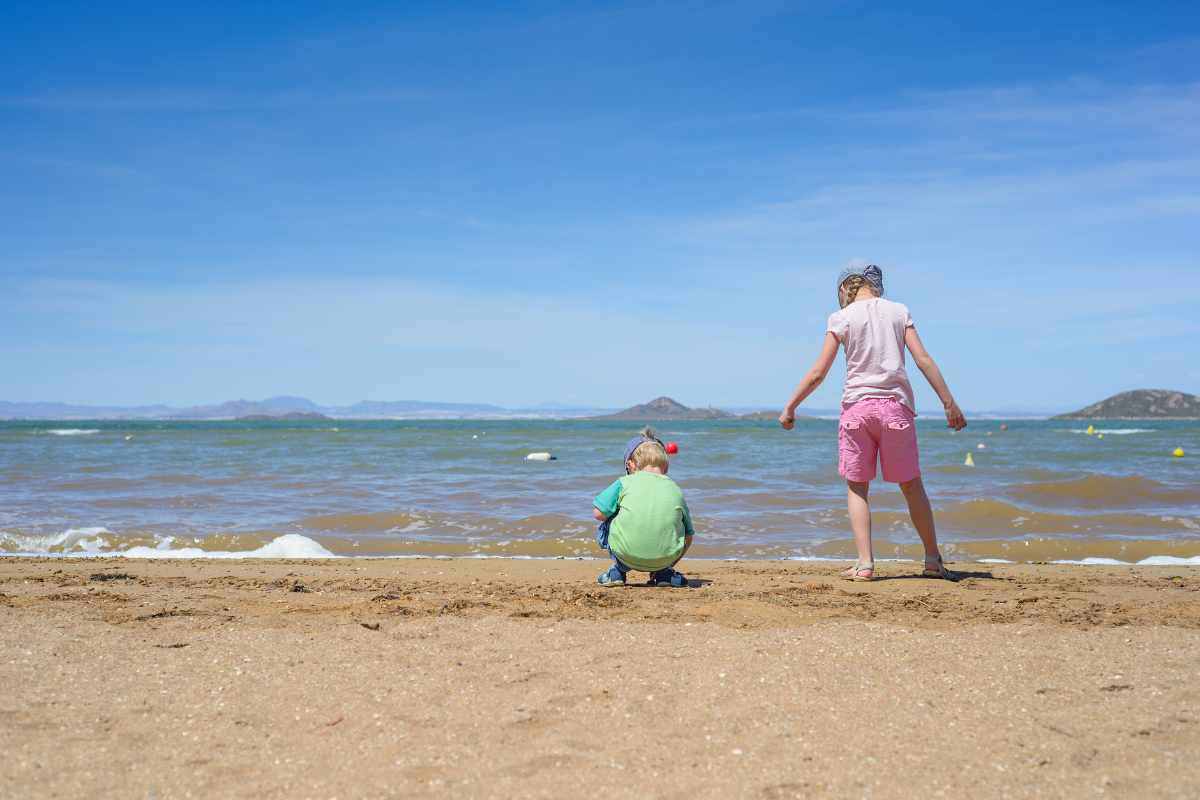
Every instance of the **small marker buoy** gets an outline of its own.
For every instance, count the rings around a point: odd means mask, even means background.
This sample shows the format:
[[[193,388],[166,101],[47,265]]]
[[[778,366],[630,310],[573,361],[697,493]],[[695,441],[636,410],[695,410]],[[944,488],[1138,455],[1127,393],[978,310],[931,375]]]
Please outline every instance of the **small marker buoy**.
[[[534,452],[528,454],[524,459],[528,461],[549,461],[556,460],[552,454],[548,452]]]
[[[129,441],[133,439],[133,435],[126,435],[124,438],[125,441]]]
[[[665,452],[669,455],[673,455],[679,453],[679,448],[677,443],[673,441],[666,443],[665,448]]]
[[[1104,439],[1104,434],[1102,433],[1098,434],[1097,433],[1097,438],[1101,440]]]
[[[983,450],[987,449],[987,445],[984,443],[980,443],[976,446],[978,450]]]
[[[1178,447],[1172,453],[1173,457],[1179,458],[1183,458],[1185,456],[1185,452],[1182,447]]]
[[[1008,427],[1007,423],[1002,423],[1000,426],[1000,431],[1007,431]]]
[[[473,434],[472,437],[473,440],[478,439],[478,434]]]
[[[964,466],[970,467],[974,467],[975,463],[972,454],[968,452],[965,459]]]
[[[1089,425],[1087,429],[1086,430],[1086,434],[1090,436],[1095,434],[1095,429],[1093,425]]]

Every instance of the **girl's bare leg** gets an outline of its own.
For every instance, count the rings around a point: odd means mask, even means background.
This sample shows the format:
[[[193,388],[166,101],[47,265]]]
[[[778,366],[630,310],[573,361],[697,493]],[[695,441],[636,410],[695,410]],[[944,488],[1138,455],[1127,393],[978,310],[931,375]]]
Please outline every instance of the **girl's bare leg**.
[[[847,497],[849,517],[860,564],[868,564],[873,563],[871,520],[869,501],[869,483],[847,481],[848,492]]]
[[[920,537],[925,551],[925,561],[930,562],[936,562],[939,555],[939,549],[936,534],[932,508],[921,478],[919,477],[899,485],[906,500],[912,522]]]

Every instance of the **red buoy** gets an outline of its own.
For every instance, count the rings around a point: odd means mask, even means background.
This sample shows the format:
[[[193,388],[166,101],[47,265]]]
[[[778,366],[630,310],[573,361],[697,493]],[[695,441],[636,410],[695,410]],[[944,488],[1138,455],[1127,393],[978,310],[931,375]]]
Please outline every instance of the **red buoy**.
[[[677,442],[672,441],[665,444],[665,450],[668,455],[673,455],[679,453],[679,448]]]

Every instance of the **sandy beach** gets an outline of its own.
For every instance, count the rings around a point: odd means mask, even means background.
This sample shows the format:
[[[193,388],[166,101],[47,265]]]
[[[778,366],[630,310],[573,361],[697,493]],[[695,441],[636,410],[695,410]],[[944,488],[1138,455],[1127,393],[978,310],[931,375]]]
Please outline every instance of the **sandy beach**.
[[[835,565],[809,562],[686,562],[693,588],[597,588],[598,560],[139,561],[116,559],[7,559],[0,561],[0,679],[8,689],[0,709],[0,744],[6,756],[0,792],[4,797],[554,797],[591,795],[669,797],[1193,797],[1200,793],[1200,577],[1194,568],[957,564],[972,575],[959,585],[919,579],[912,563],[882,564],[883,581],[857,585],[835,579]]]

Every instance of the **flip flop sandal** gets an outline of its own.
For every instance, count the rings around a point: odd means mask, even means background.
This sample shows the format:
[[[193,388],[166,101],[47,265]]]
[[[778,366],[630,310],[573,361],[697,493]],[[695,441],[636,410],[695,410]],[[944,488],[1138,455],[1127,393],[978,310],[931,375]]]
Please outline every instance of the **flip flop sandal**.
[[[848,580],[862,582],[874,581],[874,575],[873,562],[857,562],[854,566],[848,568],[840,572],[839,576]]]
[[[922,577],[942,579],[952,582],[956,582],[961,580],[962,576],[946,568],[946,567],[940,554],[935,561],[925,560]]]

